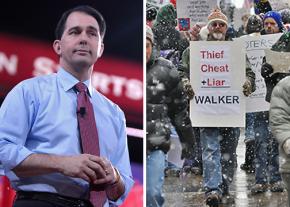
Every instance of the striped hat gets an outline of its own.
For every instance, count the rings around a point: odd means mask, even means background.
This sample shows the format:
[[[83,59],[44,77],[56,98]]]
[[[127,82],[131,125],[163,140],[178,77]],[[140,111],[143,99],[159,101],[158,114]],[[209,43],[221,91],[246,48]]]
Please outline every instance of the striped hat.
[[[228,19],[225,14],[222,13],[220,8],[218,7],[216,7],[216,9],[215,7],[209,15],[208,18],[208,24],[209,26],[212,22],[216,21],[219,21],[224,22],[227,26],[228,24]]]

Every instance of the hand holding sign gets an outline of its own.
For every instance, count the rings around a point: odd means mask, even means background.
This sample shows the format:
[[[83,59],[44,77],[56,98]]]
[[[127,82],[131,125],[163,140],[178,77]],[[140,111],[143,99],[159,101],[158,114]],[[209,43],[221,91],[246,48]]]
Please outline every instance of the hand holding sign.
[[[190,30],[186,32],[187,38],[189,41],[198,41],[199,39],[199,35],[201,28],[202,27],[198,24],[195,24],[195,26],[194,24]]]
[[[246,80],[243,85],[243,92],[245,96],[249,96],[252,92],[252,86],[250,81],[248,80]]]
[[[261,69],[261,74],[264,79],[270,78],[270,76],[271,76],[273,72],[273,68],[272,65],[269,64],[265,62],[262,66]]]

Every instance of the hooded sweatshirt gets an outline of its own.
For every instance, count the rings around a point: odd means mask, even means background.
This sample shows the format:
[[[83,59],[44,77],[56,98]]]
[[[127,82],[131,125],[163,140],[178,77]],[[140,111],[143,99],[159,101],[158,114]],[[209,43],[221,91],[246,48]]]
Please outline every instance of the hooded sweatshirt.
[[[172,4],[168,4],[162,7],[161,7],[157,14],[156,21],[152,28],[156,41],[157,48],[160,50],[176,50],[180,52],[180,54],[189,46],[189,42],[184,38],[182,38],[180,32],[176,30],[177,22],[176,20],[177,18],[176,10]]]

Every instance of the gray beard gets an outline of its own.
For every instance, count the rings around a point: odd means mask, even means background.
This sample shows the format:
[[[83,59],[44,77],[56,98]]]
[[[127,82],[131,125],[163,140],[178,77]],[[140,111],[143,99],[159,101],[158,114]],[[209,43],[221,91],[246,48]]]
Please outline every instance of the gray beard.
[[[218,32],[214,32],[212,35],[214,39],[219,40],[224,40],[224,35],[222,33]]]

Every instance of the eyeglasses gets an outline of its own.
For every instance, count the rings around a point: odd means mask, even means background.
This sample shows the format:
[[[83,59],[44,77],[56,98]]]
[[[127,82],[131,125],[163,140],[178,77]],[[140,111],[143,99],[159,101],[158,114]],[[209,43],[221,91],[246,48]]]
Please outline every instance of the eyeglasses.
[[[218,27],[224,27],[226,24],[222,22],[213,22],[211,25],[214,27],[220,26]]]

